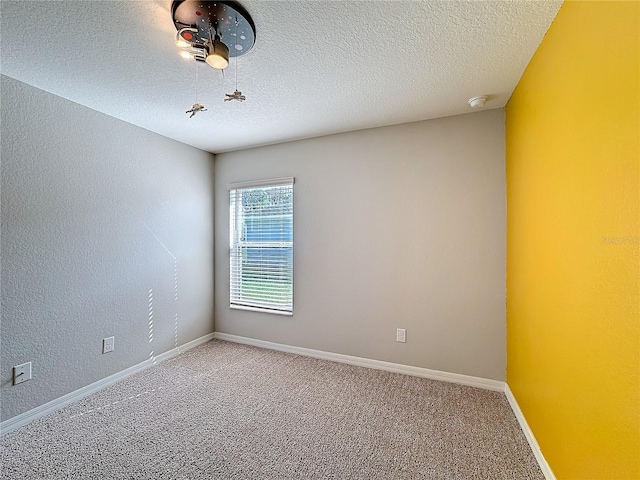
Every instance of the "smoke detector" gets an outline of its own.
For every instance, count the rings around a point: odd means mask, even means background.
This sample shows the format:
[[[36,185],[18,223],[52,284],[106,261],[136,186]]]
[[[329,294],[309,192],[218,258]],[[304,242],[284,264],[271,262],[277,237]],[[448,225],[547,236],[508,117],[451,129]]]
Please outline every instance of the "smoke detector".
[[[489,98],[485,95],[481,96],[479,96],[473,97],[468,100],[469,105],[473,108],[478,108],[483,107],[486,103],[488,99]]]

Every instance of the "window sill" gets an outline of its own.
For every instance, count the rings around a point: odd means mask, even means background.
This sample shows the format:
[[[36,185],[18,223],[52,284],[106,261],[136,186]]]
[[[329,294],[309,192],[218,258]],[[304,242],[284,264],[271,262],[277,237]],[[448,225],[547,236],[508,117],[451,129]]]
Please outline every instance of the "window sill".
[[[293,316],[293,312],[280,311],[263,308],[254,307],[237,305],[230,305],[230,308],[239,310],[252,311],[263,313],[273,314],[287,316]]]

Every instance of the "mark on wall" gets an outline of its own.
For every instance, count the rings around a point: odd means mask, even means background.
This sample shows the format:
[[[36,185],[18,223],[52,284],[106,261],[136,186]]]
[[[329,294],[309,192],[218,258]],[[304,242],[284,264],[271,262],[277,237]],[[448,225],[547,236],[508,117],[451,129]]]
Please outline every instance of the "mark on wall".
[[[174,288],[175,313],[174,318],[174,348],[178,348],[178,353],[181,353],[178,346],[178,328],[179,324],[178,307],[178,263],[177,258],[167,247],[155,233],[145,224],[145,227],[149,232],[169,255],[170,255],[174,262],[174,276],[173,280]]]
[[[638,236],[606,236],[601,238],[604,245],[636,245],[640,244],[640,240]]]
[[[149,311],[148,316],[149,320],[148,325],[149,332],[148,339],[151,349],[149,355],[155,366],[156,362],[152,343],[153,341],[153,289],[149,289]]]
[[[178,348],[178,303],[177,305],[178,299],[178,261],[174,256],[174,298],[176,309],[174,323],[174,348]]]

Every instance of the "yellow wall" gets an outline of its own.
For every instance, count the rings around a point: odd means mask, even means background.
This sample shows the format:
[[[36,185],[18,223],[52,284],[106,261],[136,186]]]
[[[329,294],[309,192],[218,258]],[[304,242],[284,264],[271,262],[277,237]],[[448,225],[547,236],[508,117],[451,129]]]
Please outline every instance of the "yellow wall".
[[[640,479],[640,253],[640,119],[640,2],[565,2],[506,107],[508,239],[507,244],[507,380],[555,475],[560,479]]]

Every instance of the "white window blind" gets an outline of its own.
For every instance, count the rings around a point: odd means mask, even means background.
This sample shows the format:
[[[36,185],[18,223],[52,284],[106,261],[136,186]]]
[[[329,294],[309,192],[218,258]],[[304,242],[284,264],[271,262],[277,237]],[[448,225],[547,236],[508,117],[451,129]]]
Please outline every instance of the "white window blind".
[[[233,184],[230,188],[230,308],[243,308],[291,315],[293,307],[293,177]]]

